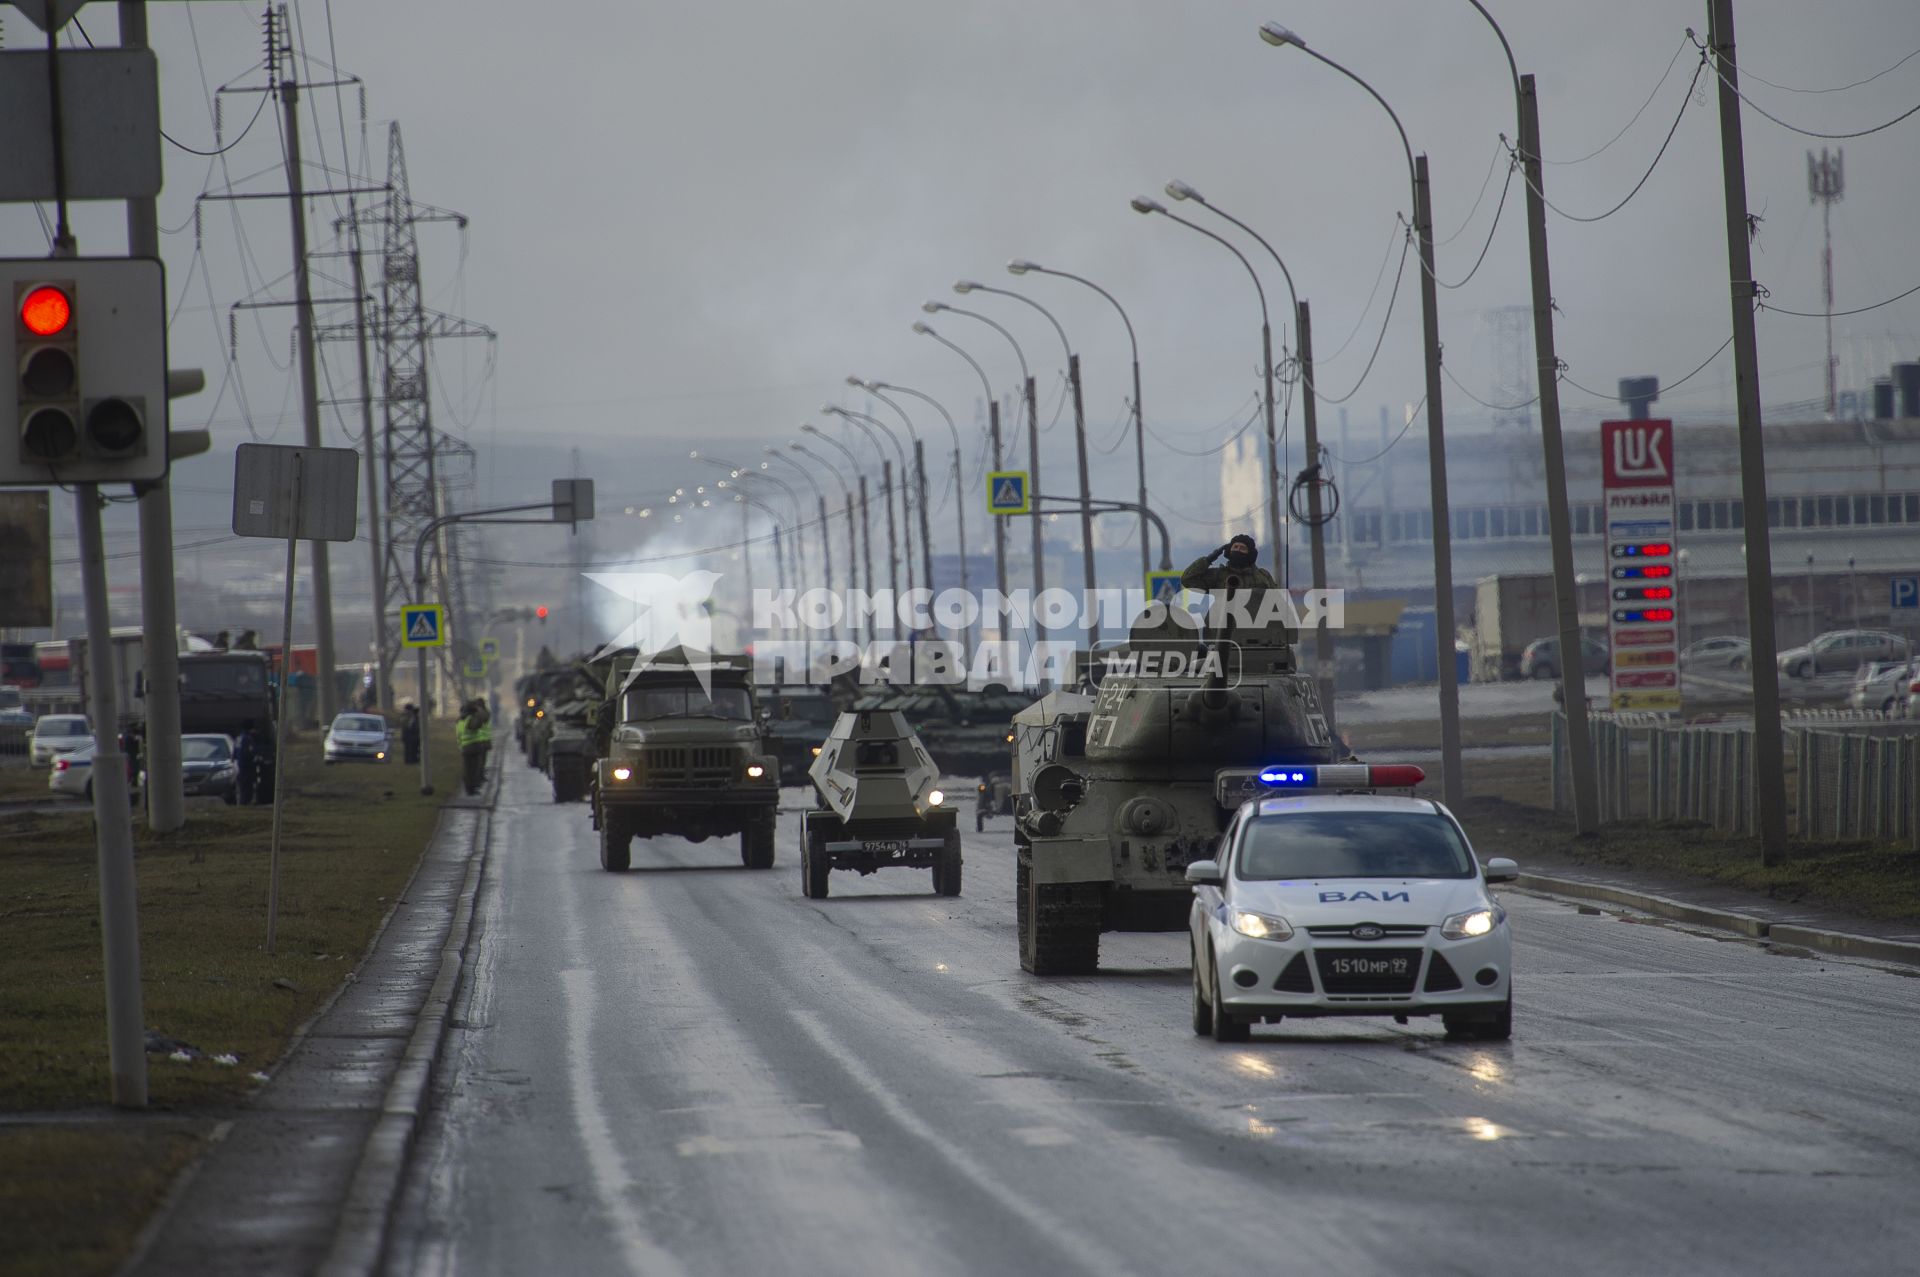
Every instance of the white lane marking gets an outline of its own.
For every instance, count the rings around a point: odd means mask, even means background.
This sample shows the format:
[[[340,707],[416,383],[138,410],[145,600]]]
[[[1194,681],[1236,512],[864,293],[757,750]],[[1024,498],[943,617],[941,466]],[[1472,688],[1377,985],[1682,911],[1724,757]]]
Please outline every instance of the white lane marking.
[[[1057,1147],[1075,1143],[1075,1138],[1071,1134],[1056,1127],[1037,1126],[1033,1127],[1012,1128],[1007,1134],[1017,1142],[1028,1147]]]
[[[852,1132],[832,1129],[822,1129],[761,1134],[744,1138],[729,1138],[706,1134],[686,1138],[676,1143],[676,1152],[683,1157],[741,1154],[769,1155],[800,1144],[810,1149],[858,1152],[863,1148],[860,1138]]]
[[[1033,1229],[1042,1238],[1062,1238],[1064,1247],[1089,1271],[1120,1272],[1134,1271],[1137,1266],[1125,1256],[1110,1251],[1084,1232],[1068,1241],[1071,1231],[1003,1181],[1003,1176],[979,1162],[948,1135],[936,1130],[895,1093],[889,1080],[874,1072],[859,1054],[843,1045],[814,1013],[796,1007],[791,1014],[793,1022],[852,1079],[861,1095],[878,1105],[895,1124],[921,1142],[930,1153],[943,1159],[971,1181],[975,1188]]]
[[[617,1148],[591,1065],[597,978],[593,970],[579,965],[560,972],[566,1005],[569,1090],[572,1098],[576,1132],[592,1172],[593,1189],[612,1240],[617,1244],[627,1270],[650,1277],[686,1272],[678,1260],[644,1233],[638,1222],[639,1208],[634,1199],[636,1187]]]

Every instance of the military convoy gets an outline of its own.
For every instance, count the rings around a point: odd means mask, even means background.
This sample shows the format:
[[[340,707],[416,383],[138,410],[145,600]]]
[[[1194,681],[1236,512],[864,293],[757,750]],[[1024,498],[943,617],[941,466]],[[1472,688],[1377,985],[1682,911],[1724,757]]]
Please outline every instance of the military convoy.
[[[757,870],[773,867],[778,793],[778,762],[770,753],[751,678],[751,660],[744,656],[715,655],[703,658],[676,647],[647,658],[628,648],[593,666],[602,695],[595,718],[596,757],[591,771],[590,796],[593,824],[598,831],[602,868],[613,873],[629,869],[632,838],[671,834],[695,843],[738,833],[743,865]]]
[[[829,873],[838,868],[867,875],[891,866],[929,868],[935,893],[951,897],[962,893],[962,850],[956,815],[937,786],[939,771],[924,745],[899,711],[851,711],[841,713],[809,773],[820,803],[803,814],[801,825],[801,872],[803,895],[817,899],[829,896]]]
[[[1187,864],[1210,857],[1233,811],[1257,790],[1263,765],[1332,762],[1336,754],[1313,679],[1295,667],[1292,630],[1279,618],[1247,626],[1198,629],[1181,614],[1156,604],[1137,619],[1126,643],[1092,662],[1077,687],[1054,691],[1014,716],[1013,774],[1016,856],[1016,908],[1021,966],[1035,974],[1081,974],[1097,969],[1100,933],[1112,930],[1178,930],[1186,927],[1193,892],[1183,876]]]

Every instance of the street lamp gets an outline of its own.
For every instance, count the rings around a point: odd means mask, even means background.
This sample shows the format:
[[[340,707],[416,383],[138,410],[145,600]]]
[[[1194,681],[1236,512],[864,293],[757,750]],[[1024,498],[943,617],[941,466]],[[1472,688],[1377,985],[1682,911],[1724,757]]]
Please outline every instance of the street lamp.
[[[1299,298],[1289,268],[1272,244],[1247,223],[1209,201],[1193,186],[1176,178],[1166,184],[1165,191],[1176,200],[1192,200],[1244,231],[1264,248],[1282,272],[1296,316],[1296,348],[1300,383],[1303,389],[1303,441],[1308,475],[1306,520],[1308,527],[1312,587],[1324,591],[1327,585],[1320,484],[1315,470],[1320,460],[1309,304]],[[1323,617],[1316,627],[1316,659],[1323,684],[1324,709],[1332,720],[1334,699],[1332,637]],[[1281,547],[1284,580],[1290,583],[1291,537]],[[1283,425],[1281,450],[1285,454],[1285,430]],[[1282,464],[1281,475],[1290,470],[1290,464]],[[1270,440],[1269,465],[1273,460]]]
[[[1444,422],[1431,209],[1427,156],[1415,157],[1402,123],[1387,101],[1367,82],[1341,64],[1305,45],[1299,36],[1278,23],[1266,23],[1259,29],[1262,40],[1276,47],[1292,46],[1335,70],[1364,89],[1388,114],[1402,143],[1409,174],[1413,204],[1413,226],[1419,245],[1422,270],[1420,279],[1426,371],[1426,409],[1429,443],[1430,485],[1435,571],[1435,638],[1438,658],[1443,800],[1452,805],[1463,799],[1451,558],[1451,531],[1445,460]],[[1571,702],[1579,698],[1569,694],[1562,699]]]
[[[1048,268],[1026,259],[1013,259],[1006,264],[1009,273],[1019,276],[1030,272],[1055,276],[1075,281],[1100,294],[1119,312],[1128,335],[1132,357],[1133,396],[1132,404],[1138,473],[1138,502],[1142,508],[1140,523],[1142,581],[1151,569],[1148,519],[1145,513],[1147,502],[1146,471],[1144,459],[1144,431],[1141,402],[1140,364],[1136,334],[1127,312],[1108,291],[1084,277],[1064,271]]]
[[[756,469],[693,449],[689,454],[691,459],[729,470],[729,477],[736,480],[749,479],[771,483],[779,488],[791,503],[791,514],[786,516],[791,533],[786,539],[786,551],[792,565],[796,581],[802,576],[801,529],[805,523],[803,502],[793,487],[777,476],[767,473],[770,463],[763,460]],[[780,570],[784,577],[785,567]]]
[[[838,416],[858,429],[881,457],[888,538],[889,584],[898,594],[900,549],[904,544],[909,590],[913,585],[912,549],[909,515],[906,454],[896,435],[881,421],[871,415],[824,402],[819,409],[823,414]],[[898,471],[893,471],[886,450],[874,433],[875,428],[885,435],[900,463]],[[894,499],[896,472],[901,497],[897,532]]]
[[[997,471],[1003,464],[998,400],[981,365],[961,347],[941,335],[924,322],[915,321],[911,329],[917,334],[927,336],[958,354],[971,366],[980,379],[988,408],[992,468]],[[1005,524],[1003,518],[995,517],[991,520],[994,534],[996,581],[997,592],[1003,599],[1007,591]]]
[[[859,386],[890,406],[912,427],[907,413],[884,392],[890,391],[914,397],[928,404],[938,411],[949,429],[953,445],[953,474],[957,545],[959,552],[959,582],[962,593],[969,592],[969,580],[964,512],[965,502],[960,439],[953,417],[939,401],[915,389],[878,381],[866,382],[850,377],[849,383]],[[929,515],[924,466],[917,466],[920,494],[921,533],[927,589],[933,589],[929,530],[927,524]],[[970,626],[961,628],[963,644],[970,646]],[[915,435],[917,462],[921,442]]]
[[[829,514],[824,491],[809,470],[791,457],[769,445],[762,448],[768,459],[783,461],[801,475],[816,496],[820,537],[820,553],[824,588],[831,594],[833,586],[830,539]],[[829,625],[829,637],[833,635],[833,627]]]
[[[1021,346],[1008,329],[988,316],[930,299],[921,306],[926,313],[950,313],[975,319],[998,331],[1013,348],[1022,371],[1028,422],[1029,460],[1029,491],[1042,491],[1035,384]],[[1036,601],[1045,589],[1043,520],[1035,513],[1031,517],[1032,588]],[[1040,643],[1048,640],[1048,630],[1037,607],[1033,611],[1035,632]]]
[[[1173,213],[1157,201],[1144,197],[1134,197],[1129,204],[1135,211],[1144,215],[1158,214],[1210,238],[1228,249],[1247,270],[1256,290],[1262,315],[1262,334],[1263,398],[1268,459],[1267,503],[1268,507],[1268,539],[1277,554],[1283,552],[1277,464],[1275,453],[1276,436],[1274,410],[1272,342],[1270,319],[1264,288],[1256,272],[1244,254],[1228,240],[1207,228]]]
[[[1533,75],[1521,76],[1505,33],[1479,0],[1468,0],[1493,30],[1505,55],[1515,96],[1518,150],[1523,167],[1538,391],[1551,558],[1555,587],[1556,622],[1563,653],[1579,638],[1578,601],[1570,584],[1573,573],[1573,550],[1558,385],[1558,368],[1548,254],[1538,106]],[[1583,672],[1563,661],[1560,673],[1569,729],[1570,761],[1576,833],[1586,834],[1598,827],[1598,783],[1587,731],[1584,696],[1575,694],[1583,684]]]
[[[1020,293],[963,279],[952,286],[955,292],[964,295],[977,291],[1005,297],[1022,302],[1040,313],[1052,326],[1061,340],[1066,356],[1075,417],[1075,434],[1080,501],[1080,516],[1083,564],[1083,587],[1087,601],[1092,599],[1096,586],[1092,517],[1084,407],[1079,359],[1056,317],[1039,303]],[[1039,491],[1037,478],[1034,491]],[[1033,446],[1037,457],[1037,443]]]
[[[846,456],[849,472],[857,475],[859,522],[859,533],[855,535],[852,524],[855,505],[853,492],[835,470],[846,496],[849,526],[849,547],[848,568],[850,585],[857,577],[854,557],[855,541],[859,541],[861,562],[869,596],[876,590],[872,566],[872,538],[866,479],[853,452],[839,441],[826,434],[810,423],[801,424],[800,430],[829,444]],[[795,441],[789,444],[791,449],[804,455],[830,470],[835,468],[832,462]],[[869,612],[868,639],[873,639],[872,618]]]
[[[849,593],[858,586],[859,576],[856,557],[860,542],[860,534],[855,522],[855,500],[839,469],[827,459],[812,451],[797,441],[788,440],[787,450],[805,456],[830,473],[842,490],[848,541],[847,554],[847,577]],[[848,638],[855,638],[850,618],[848,624]]]

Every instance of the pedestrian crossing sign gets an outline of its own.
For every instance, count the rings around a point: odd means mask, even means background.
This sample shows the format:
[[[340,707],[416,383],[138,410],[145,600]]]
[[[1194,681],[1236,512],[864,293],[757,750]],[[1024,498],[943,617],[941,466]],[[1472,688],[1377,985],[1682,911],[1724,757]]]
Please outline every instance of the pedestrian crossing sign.
[[[1177,571],[1149,571],[1145,577],[1145,589],[1148,602],[1163,602],[1171,607],[1177,604],[1182,592],[1181,573]]]
[[[445,609],[439,604],[402,605],[400,616],[401,640],[403,648],[446,647]]]
[[[1023,515],[1030,512],[1029,474],[1025,471],[996,471],[987,473],[988,514],[993,515]]]

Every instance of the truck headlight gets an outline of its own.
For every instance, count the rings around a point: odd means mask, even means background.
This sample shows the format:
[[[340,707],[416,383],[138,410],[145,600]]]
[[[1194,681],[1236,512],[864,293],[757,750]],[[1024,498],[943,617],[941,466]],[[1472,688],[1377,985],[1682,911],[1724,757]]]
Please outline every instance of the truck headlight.
[[[761,777],[765,774],[765,769],[760,763],[749,764],[746,768],[746,775],[752,779],[757,779]]]
[[[1504,911],[1498,916],[1493,909],[1481,908],[1448,917],[1442,924],[1441,933],[1444,938],[1455,940],[1482,936],[1491,932],[1503,916]]]
[[[1229,921],[1234,931],[1251,938],[1282,941],[1292,938],[1293,930],[1290,924],[1284,919],[1255,912],[1234,909],[1229,912]]]
[[[624,766],[619,766],[612,769],[612,776],[617,781],[625,781],[630,779],[632,775],[631,769]]]
[[[934,807],[940,806],[944,801],[945,796],[943,791],[938,789],[934,789],[928,792],[927,799],[928,805]]]

